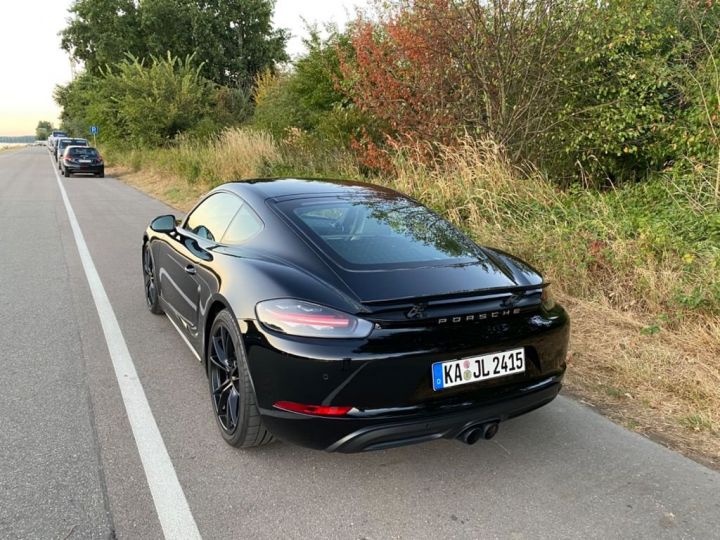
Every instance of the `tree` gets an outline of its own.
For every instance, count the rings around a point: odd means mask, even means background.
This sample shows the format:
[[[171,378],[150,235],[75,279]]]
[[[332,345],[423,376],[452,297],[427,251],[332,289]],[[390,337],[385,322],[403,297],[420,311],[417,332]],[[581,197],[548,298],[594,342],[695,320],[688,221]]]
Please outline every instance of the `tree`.
[[[398,143],[449,143],[466,131],[476,136],[492,138],[506,147],[517,161],[530,158],[535,154],[536,141],[545,134],[561,104],[566,81],[563,76],[569,67],[567,51],[572,50],[573,22],[583,7],[583,0],[539,0],[531,2],[519,0],[465,1],[443,0],[399,0],[381,7],[379,20],[358,20],[352,30],[353,54],[343,59],[342,67],[347,89],[360,108],[384,122],[387,138]]]
[[[195,54],[197,61],[204,64],[203,76],[221,85],[249,88],[257,74],[279,62],[288,60],[284,48],[288,37],[287,30],[276,30],[272,28],[273,0],[146,0],[142,3],[141,18],[142,33],[147,36],[147,53],[161,57],[169,51],[178,56]]]
[[[254,91],[255,107],[252,123],[256,127],[269,132],[279,141],[284,140],[292,146],[292,154],[298,156],[300,151],[312,156],[313,164],[321,163],[340,174],[345,174],[342,162],[349,154],[355,140],[363,137],[370,127],[370,118],[356,107],[342,89],[339,52],[350,47],[349,37],[330,24],[325,29],[328,35],[324,40],[316,28],[309,28],[310,37],[304,41],[308,52],[296,60],[291,69],[277,73],[265,72],[257,78]]]
[[[220,127],[215,118],[218,97],[216,86],[199,74],[200,67],[196,67],[192,57],[181,59],[168,55],[164,58],[152,58],[147,62],[131,57],[109,67],[98,76],[85,72],[66,86],[56,86],[54,97],[63,108],[63,126],[71,131],[85,133],[91,124],[102,126],[104,141],[129,146],[159,146],[173,140],[178,134],[200,129],[203,135]]]
[[[97,74],[107,65],[122,61],[125,54],[144,56],[145,48],[140,30],[140,9],[134,0],[75,0],[69,10],[71,17],[67,27],[61,31],[61,46],[74,59],[83,62],[85,69],[92,74]]]
[[[199,74],[202,67],[195,67],[191,56],[182,60],[169,54],[164,58],[152,58],[148,65],[135,58],[129,58],[125,61],[117,64],[105,75],[105,85],[112,90],[113,113],[117,122],[130,142],[142,146],[155,146],[172,139],[178,134],[191,129],[211,112],[213,85]]]
[[[452,144],[459,133],[500,142],[514,163],[522,165],[530,162],[564,184],[581,177],[598,185],[639,180],[670,165],[678,156],[678,148],[685,144],[688,155],[711,154],[720,167],[717,143],[718,71],[714,47],[719,10],[717,3],[688,0],[397,0],[381,4],[377,19],[360,19],[351,27],[352,49],[341,60],[343,84],[356,106],[379,121],[382,136],[360,142],[374,156],[377,145],[413,144],[431,159],[436,143]],[[685,120],[695,127],[686,130]]]
[[[359,19],[352,28],[352,47],[341,52],[341,68],[345,89],[361,109],[384,124],[387,136],[397,141],[448,142],[462,125],[464,112],[461,103],[461,68],[452,56],[452,42],[463,39],[452,25],[445,26],[437,22],[450,20],[452,8],[449,0],[403,0],[390,7],[386,7],[379,22]]]
[[[57,85],[54,90],[53,95],[54,99],[62,109],[60,117],[62,129],[72,134],[86,133],[89,126],[94,124],[103,125],[103,138],[107,140],[106,126],[107,126],[105,110],[113,105],[109,93],[111,89],[103,83],[103,79],[88,72],[84,71],[65,86]]]
[[[650,172],[662,169],[673,157],[667,136],[679,113],[676,64],[682,61],[683,51],[687,44],[678,27],[681,3],[676,0],[605,0],[594,4],[576,19],[578,29],[574,43],[575,66],[566,73],[567,84],[561,110],[554,120],[557,127],[544,147],[547,160],[551,148],[559,150],[555,163],[547,163],[553,172],[566,175],[577,166],[585,180],[603,184],[642,179]]]
[[[36,140],[46,140],[51,131],[54,129],[52,122],[40,120],[38,123],[36,130]]]
[[[70,10],[73,16],[66,29],[62,31],[62,47],[75,58],[83,62],[88,71],[96,75],[107,65],[121,62],[127,53],[141,60],[149,60],[151,56],[164,57],[169,53],[181,59],[192,55],[202,68],[201,74],[217,84],[249,90],[257,74],[288,58],[284,49],[288,36],[287,30],[272,28],[273,0],[144,0],[138,3],[132,0],[76,0]]]
[[[310,37],[304,41],[308,51],[294,63],[293,69],[280,73],[264,72],[256,79],[255,98],[256,105],[254,119],[255,125],[271,132],[274,136],[282,138],[290,128],[297,128],[304,131],[322,131],[324,125],[328,123],[331,116],[350,108],[351,103],[340,89],[338,83],[341,77],[338,54],[338,50],[348,46],[348,38],[334,28],[328,27],[330,34],[326,40],[321,40],[318,30],[310,27]]]

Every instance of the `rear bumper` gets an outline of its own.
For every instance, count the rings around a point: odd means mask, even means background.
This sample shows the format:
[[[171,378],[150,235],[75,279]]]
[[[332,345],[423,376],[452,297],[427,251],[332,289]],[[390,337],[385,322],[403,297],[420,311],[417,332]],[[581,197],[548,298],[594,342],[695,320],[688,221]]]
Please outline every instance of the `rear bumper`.
[[[377,418],[324,418],[273,410],[262,410],[265,426],[280,438],[299,445],[333,452],[352,453],[384,449],[429,441],[441,438],[454,439],[470,427],[492,422],[499,422],[527,413],[551,402],[560,391],[562,376],[554,376],[503,399],[448,412],[438,412],[396,417],[388,416]]]
[[[248,365],[259,408],[267,428],[279,438],[305,447],[340,452],[355,452],[398,446],[440,438],[453,438],[472,425],[504,420],[542,406],[557,396],[565,369],[569,332],[569,317],[559,305],[551,311],[539,310],[528,315],[494,322],[470,324],[462,328],[423,327],[418,329],[377,329],[365,340],[300,339],[271,332],[251,321],[243,321]],[[454,386],[440,391],[433,391],[432,368],[434,363],[513,349],[523,347],[526,353],[526,371],[474,383]],[[281,411],[273,406],[278,400],[302,404],[353,407],[347,415],[340,417],[324,417]]]
[[[62,167],[71,173],[91,173],[96,174],[104,172],[104,165],[89,165],[69,164],[63,163]]]

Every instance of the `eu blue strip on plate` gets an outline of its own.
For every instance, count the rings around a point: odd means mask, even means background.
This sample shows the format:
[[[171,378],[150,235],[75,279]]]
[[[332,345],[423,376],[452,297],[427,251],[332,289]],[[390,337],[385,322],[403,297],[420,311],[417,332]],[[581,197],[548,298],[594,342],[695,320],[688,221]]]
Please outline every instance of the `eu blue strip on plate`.
[[[432,365],[433,381],[433,389],[438,390],[443,389],[444,385],[443,384],[442,363],[437,363]]]

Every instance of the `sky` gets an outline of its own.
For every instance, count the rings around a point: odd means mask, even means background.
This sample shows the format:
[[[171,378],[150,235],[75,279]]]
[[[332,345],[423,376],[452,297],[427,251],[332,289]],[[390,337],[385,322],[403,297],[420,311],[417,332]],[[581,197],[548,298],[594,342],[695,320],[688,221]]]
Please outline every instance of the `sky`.
[[[61,50],[58,32],[64,28],[72,0],[20,0],[16,1],[0,0],[0,136],[28,135],[33,134],[39,120],[49,120],[58,126],[59,109],[52,99],[52,93],[56,84],[66,84],[71,78],[71,65],[67,54]],[[357,7],[364,8],[369,0],[277,0],[274,21],[276,26],[290,29],[293,36],[288,45],[288,51],[293,58],[303,51],[302,37],[306,35],[304,20],[310,23],[334,22],[342,27],[352,17]]]

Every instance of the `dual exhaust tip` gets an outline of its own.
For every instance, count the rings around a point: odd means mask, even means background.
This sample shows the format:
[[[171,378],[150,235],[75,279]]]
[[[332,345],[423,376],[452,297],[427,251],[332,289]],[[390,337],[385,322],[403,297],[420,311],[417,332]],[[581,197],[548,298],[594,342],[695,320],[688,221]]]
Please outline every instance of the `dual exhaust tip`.
[[[466,444],[473,445],[481,439],[490,440],[496,435],[499,429],[499,422],[496,421],[474,426],[467,429],[460,434],[457,439]]]

